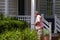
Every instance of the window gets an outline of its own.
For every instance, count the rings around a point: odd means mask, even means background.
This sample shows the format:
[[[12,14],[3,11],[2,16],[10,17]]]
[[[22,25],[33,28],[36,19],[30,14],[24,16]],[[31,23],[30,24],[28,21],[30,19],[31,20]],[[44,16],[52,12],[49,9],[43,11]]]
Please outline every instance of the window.
[[[47,0],[47,16],[53,15],[52,14],[52,9],[53,3],[52,5],[52,0]]]
[[[18,0],[18,15],[24,15],[24,0]]]
[[[52,14],[52,10],[53,0],[38,0],[37,3],[37,9],[41,15],[42,13],[46,15],[44,16],[51,16]]]

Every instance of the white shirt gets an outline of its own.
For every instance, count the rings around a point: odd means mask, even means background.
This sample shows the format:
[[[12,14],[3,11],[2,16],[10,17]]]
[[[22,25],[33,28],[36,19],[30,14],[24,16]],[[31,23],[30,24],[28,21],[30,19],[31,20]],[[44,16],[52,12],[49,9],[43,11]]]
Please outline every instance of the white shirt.
[[[41,16],[39,15],[37,15],[35,22],[35,23],[40,22],[40,20]]]
[[[35,22],[35,23],[40,22],[39,25],[40,26],[35,26],[36,29],[39,29],[43,27],[41,18],[43,18],[39,15],[37,15]]]

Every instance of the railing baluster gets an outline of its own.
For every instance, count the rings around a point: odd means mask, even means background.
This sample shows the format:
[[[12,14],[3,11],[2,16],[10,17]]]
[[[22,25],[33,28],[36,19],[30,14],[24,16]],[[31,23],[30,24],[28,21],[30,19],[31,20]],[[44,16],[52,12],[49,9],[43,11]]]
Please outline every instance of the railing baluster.
[[[52,35],[51,28],[51,24],[53,23],[49,22],[49,27],[50,39],[48,40],[51,40]]]
[[[53,15],[55,16],[55,28],[54,32],[57,33],[57,31],[60,32],[60,28],[59,30],[60,26],[60,21],[57,15],[58,14]]]
[[[15,17],[19,19],[17,20],[22,20],[28,22],[29,25],[31,25],[29,23],[31,23],[31,16],[27,16],[19,15],[17,16],[13,15],[15,16],[10,15],[11,17]]]

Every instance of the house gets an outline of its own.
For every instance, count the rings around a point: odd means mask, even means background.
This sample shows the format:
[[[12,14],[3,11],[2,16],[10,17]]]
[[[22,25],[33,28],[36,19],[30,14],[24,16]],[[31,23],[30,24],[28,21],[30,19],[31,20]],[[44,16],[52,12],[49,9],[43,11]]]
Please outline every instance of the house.
[[[27,0],[0,0],[0,12],[6,14],[4,15],[30,15],[31,11],[30,13],[31,9],[30,10],[31,6],[30,8],[31,5],[30,4],[30,0],[29,1]],[[30,14],[28,14],[28,13],[29,13]]]
[[[1,12],[8,15],[31,15],[31,0],[0,0],[0,12]],[[60,8],[60,0],[36,0],[36,10],[40,11],[38,12],[41,13],[45,14],[45,17],[49,16],[48,17],[50,16],[51,17],[55,14],[60,14],[60,10],[59,12]]]
[[[60,29],[58,29],[58,28],[60,28],[60,22],[58,21],[58,23],[56,22],[57,20],[56,18],[54,18],[54,14],[56,14],[58,16],[58,19],[60,19],[60,0],[0,0],[0,13],[3,13],[5,16],[17,16],[18,17],[18,20],[23,20],[28,22],[32,29],[32,26],[34,26],[34,25],[32,25],[34,23],[34,17],[33,16],[34,16],[34,12],[35,10],[39,11],[40,14],[44,14],[44,17],[47,21],[52,22],[52,26],[53,28],[55,27],[54,31],[55,30],[55,33],[57,33],[56,31],[57,31],[57,29],[59,30],[60,33]],[[49,29],[50,30],[50,36],[51,36],[51,28]],[[56,29],[57,26],[59,27]],[[54,23],[55,23],[55,26],[54,26]],[[51,26],[51,25],[48,25]],[[56,25],[58,25],[56,26]],[[54,21],[55,20],[55,21]],[[57,24],[56,23],[57,23]],[[54,26],[54,27],[53,27]]]
[[[60,0],[34,0],[34,3],[36,4],[33,5],[32,1],[33,0],[0,0],[0,13],[2,13],[6,15],[7,16],[13,15],[12,16],[14,15],[19,17],[19,19],[20,19],[24,20],[21,18],[25,17],[24,18],[25,21],[26,17],[29,17],[27,19],[29,20],[26,20],[26,21],[34,23],[34,19],[33,14],[36,9],[38,11],[39,11],[40,14],[46,14],[44,16],[46,20],[51,22],[54,23],[54,18],[55,20],[54,15],[54,14],[58,14],[56,15],[60,16]],[[35,9],[34,8],[33,6],[36,6],[35,7]],[[33,8],[32,9],[32,7],[33,7]],[[31,13],[31,11],[32,11],[32,12]],[[31,20],[32,20],[32,21],[31,22]],[[53,25],[54,27],[54,24]]]

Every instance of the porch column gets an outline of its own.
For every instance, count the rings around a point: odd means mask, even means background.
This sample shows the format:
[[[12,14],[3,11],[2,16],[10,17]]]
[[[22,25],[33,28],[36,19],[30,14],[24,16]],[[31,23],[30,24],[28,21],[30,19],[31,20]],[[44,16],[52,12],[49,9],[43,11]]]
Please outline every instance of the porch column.
[[[36,0],[31,0],[31,29],[34,29],[34,24],[33,26],[34,22],[34,13],[36,9]]]
[[[55,7],[56,2],[55,4],[56,0],[53,0],[53,13],[55,22],[54,20],[55,23],[54,24],[55,28],[54,26],[54,33],[57,33],[56,28],[56,13],[55,12],[56,8],[55,10],[56,5]]]
[[[53,15],[55,15],[55,1],[57,0],[53,0]]]
[[[5,0],[5,15],[7,18],[8,14],[7,16],[8,12],[8,0]]]

